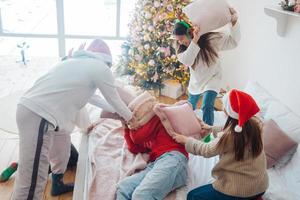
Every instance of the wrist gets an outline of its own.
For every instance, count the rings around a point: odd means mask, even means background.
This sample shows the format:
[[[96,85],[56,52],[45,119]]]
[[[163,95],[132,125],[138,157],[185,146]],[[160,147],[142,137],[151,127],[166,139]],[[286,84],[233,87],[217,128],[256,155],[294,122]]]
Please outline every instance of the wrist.
[[[193,37],[192,42],[197,45],[199,38],[194,38]]]

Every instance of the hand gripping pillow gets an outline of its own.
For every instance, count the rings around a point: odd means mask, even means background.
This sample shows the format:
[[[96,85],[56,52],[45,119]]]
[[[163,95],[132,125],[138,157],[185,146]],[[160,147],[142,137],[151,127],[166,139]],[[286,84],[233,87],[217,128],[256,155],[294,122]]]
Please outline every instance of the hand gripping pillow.
[[[136,97],[133,101],[130,102],[128,106],[129,108],[133,113],[133,115],[137,118],[139,126],[143,126],[153,118],[155,114],[153,110],[154,107],[157,102],[155,98],[149,92],[145,91],[145,92]]]
[[[154,107],[154,111],[155,113],[160,119],[168,133],[172,136],[174,132],[199,139],[201,138],[200,131],[201,133],[201,126],[200,121],[197,117],[192,108],[191,104],[186,101],[182,101],[172,105],[158,104]]]
[[[220,28],[225,25],[231,21],[231,14],[229,10],[229,6],[227,2],[224,0],[196,0],[194,1],[183,8],[183,12],[187,15],[190,20],[194,25],[199,25],[201,34],[204,34],[213,30]]]
[[[120,96],[120,97],[127,106],[128,106],[129,103],[135,99],[135,96],[130,92],[124,88],[120,87],[117,86],[116,88],[118,93]],[[113,113],[103,110],[102,111],[100,117],[101,118],[107,118],[116,119],[118,120],[122,118],[116,113]]]

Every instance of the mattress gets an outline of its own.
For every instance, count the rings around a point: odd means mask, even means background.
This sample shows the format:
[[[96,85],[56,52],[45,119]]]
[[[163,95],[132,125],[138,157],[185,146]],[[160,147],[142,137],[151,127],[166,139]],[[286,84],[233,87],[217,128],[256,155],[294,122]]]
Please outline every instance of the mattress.
[[[76,175],[75,181],[75,185],[73,197],[74,200],[86,200],[88,195],[87,193],[89,184],[92,177],[91,172],[91,163],[89,160],[89,155],[90,151],[95,143],[92,138],[85,134],[82,134],[82,137],[79,152],[79,158]],[[189,176],[186,189],[184,189],[185,193],[181,191],[181,195],[185,196],[187,191],[199,186],[204,185],[213,181],[213,179],[211,176],[211,171],[214,166],[218,161],[218,157],[211,158],[209,159],[198,156],[190,155],[189,166]],[[223,112],[215,112],[215,124],[220,125],[224,124],[226,117]],[[202,115],[201,111],[196,111],[196,113],[201,117]]]
[[[266,119],[272,119],[292,138],[299,143],[300,140],[299,134],[300,130],[300,117],[296,116],[291,110],[268,94],[269,93],[256,83],[249,82],[245,90],[245,91],[253,96],[259,105],[261,109],[259,116]],[[299,146],[296,152],[289,163],[287,165],[280,169],[273,168],[268,170],[269,180],[269,187],[263,198],[266,200],[296,200],[300,199],[300,152]],[[198,156],[190,155],[189,168],[190,177],[188,181],[187,191],[194,188],[208,183],[213,181],[211,174],[211,170],[218,160],[218,157],[207,159]],[[74,199],[77,200],[86,200],[86,194],[87,184],[90,178],[90,164],[88,160],[88,149],[92,142],[88,140],[88,136],[83,135],[80,148],[79,160],[75,184]],[[215,125],[224,125],[226,117],[223,112],[215,112]],[[195,112],[201,117],[203,113],[199,110]]]

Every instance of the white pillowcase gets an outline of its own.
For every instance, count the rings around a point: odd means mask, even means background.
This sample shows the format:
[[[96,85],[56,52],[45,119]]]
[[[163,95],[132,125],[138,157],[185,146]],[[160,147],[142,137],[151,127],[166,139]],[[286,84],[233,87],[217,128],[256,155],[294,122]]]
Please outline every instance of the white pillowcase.
[[[298,146],[297,150],[293,149],[286,155],[279,160],[275,166],[275,167],[268,170],[269,180],[270,185],[263,197],[263,199],[268,200],[289,200],[300,199],[300,167],[300,147]],[[282,130],[290,137],[294,140],[299,143],[300,141],[300,118],[289,109],[288,107],[281,103],[273,97],[263,88],[259,84],[255,82],[249,82],[244,90],[248,93],[252,95],[257,102],[261,109],[261,114],[266,120],[273,119]]]
[[[253,82],[249,81],[244,89],[245,92],[249,94],[253,97],[260,108],[260,111],[258,115],[259,117],[264,118],[265,114],[266,114],[269,102],[273,99],[272,98],[270,94],[256,82]]]
[[[281,129],[291,138],[298,143],[300,142],[300,118],[289,109],[289,108],[273,97],[263,88],[259,84],[255,82],[248,82],[246,87],[244,91],[251,95],[255,100],[259,106],[261,110],[259,116],[266,120],[270,120],[270,119],[274,120]],[[295,147],[279,160],[275,166],[276,169],[279,169],[283,167],[290,161],[296,151]]]
[[[231,21],[231,14],[229,10],[229,6],[227,2],[224,0],[196,0],[191,3],[185,7],[184,6],[183,11],[188,17],[192,23],[199,26],[201,34],[204,34],[211,31],[219,28],[227,24]]]
[[[267,109],[267,111],[264,117],[266,120],[271,119],[273,119],[283,131],[287,133],[288,136],[298,143],[300,142],[300,118],[295,114],[286,106],[284,105],[280,102],[276,100],[274,100],[269,102]]]

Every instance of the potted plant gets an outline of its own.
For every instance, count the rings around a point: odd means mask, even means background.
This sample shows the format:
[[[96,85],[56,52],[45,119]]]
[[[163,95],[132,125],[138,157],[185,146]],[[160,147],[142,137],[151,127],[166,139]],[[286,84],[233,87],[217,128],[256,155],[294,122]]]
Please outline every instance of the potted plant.
[[[294,11],[294,8],[296,4],[296,1],[294,0],[283,0],[279,3],[283,10],[292,11]],[[298,1],[300,0],[296,0]]]

